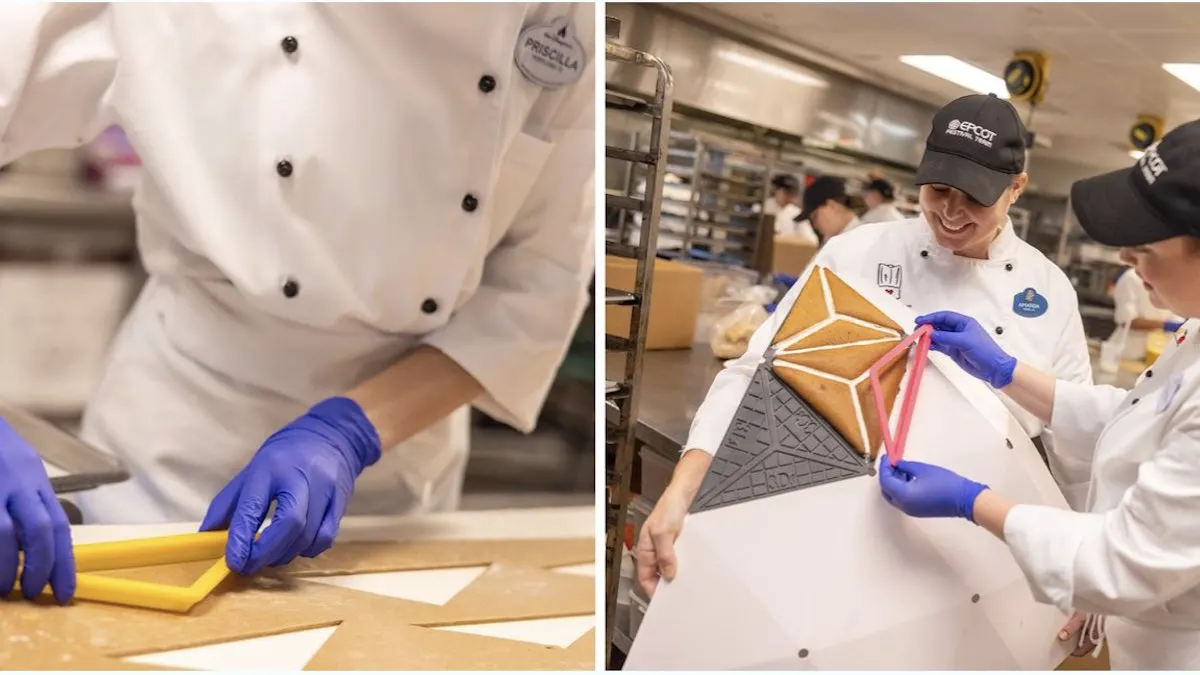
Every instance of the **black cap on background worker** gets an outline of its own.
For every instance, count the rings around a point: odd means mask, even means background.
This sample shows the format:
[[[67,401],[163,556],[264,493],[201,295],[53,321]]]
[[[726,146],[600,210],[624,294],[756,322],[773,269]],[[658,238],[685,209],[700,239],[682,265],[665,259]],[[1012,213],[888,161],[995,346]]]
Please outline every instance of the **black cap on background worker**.
[[[809,221],[819,237],[824,241],[855,228],[861,224],[853,208],[852,197],[847,193],[844,179],[833,176],[822,176],[817,178],[806,188],[802,197],[802,211],[796,218],[797,221]]]

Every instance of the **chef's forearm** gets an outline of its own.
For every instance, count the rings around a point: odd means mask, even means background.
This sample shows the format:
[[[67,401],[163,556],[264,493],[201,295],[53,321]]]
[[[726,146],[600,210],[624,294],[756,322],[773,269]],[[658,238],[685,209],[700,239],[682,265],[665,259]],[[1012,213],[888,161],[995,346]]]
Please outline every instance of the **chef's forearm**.
[[[389,449],[422,431],[478,397],[483,391],[482,385],[455,362],[438,349],[422,345],[379,374],[356,387],[346,394],[361,406],[376,429],[384,449]]]
[[[1024,409],[1034,415],[1045,424],[1050,424],[1053,412],[1056,380],[1053,376],[1035,369],[1023,363],[1018,363],[1014,372],[1012,382],[1001,391]]]
[[[680,495],[689,502],[694,499],[712,461],[712,455],[700,449],[690,449],[685,451],[677,463],[667,490]]]
[[[1004,540],[1004,526],[1009,513],[1015,505],[1015,503],[992,490],[988,489],[980,493],[976,498],[973,511],[975,523],[987,530],[999,539]]]

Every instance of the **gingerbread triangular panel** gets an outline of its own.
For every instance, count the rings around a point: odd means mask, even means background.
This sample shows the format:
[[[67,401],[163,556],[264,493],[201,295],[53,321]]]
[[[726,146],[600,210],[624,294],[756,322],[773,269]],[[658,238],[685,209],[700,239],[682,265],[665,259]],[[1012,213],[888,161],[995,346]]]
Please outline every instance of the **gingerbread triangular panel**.
[[[867,474],[871,468],[826,422],[772,373],[769,366],[763,365],[758,368],[722,445],[718,451],[691,508],[693,513]]]
[[[869,474],[880,438],[880,421],[876,419],[867,379],[870,367],[901,339],[901,328],[882,311],[826,268],[816,266],[805,280],[795,302],[783,319],[763,363],[758,367],[692,505],[692,513]],[[889,411],[897,398],[907,361],[900,359],[883,373],[884,400]],[[821,346],[818,351],[796,352]]]

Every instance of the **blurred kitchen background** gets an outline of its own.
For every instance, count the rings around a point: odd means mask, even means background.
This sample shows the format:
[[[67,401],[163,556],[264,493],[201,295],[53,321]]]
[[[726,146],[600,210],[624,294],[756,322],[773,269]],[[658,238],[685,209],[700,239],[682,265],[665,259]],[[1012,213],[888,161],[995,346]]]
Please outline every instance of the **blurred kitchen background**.
[[[0,346],[0,401],[37,415],[70,432],[76,429],[84,406],[96,384],[109,343],[145,279],[136,248],[135,218],[130,202],[141,164],[119,129],[112,128],[81,150],[41,152],[0,168]],[[476,412],[463,508],[498,508],[593,504],[595,492],[594,433],[595,410],[593,308],[589,307],[559,373],[535,434],[525,436]]]

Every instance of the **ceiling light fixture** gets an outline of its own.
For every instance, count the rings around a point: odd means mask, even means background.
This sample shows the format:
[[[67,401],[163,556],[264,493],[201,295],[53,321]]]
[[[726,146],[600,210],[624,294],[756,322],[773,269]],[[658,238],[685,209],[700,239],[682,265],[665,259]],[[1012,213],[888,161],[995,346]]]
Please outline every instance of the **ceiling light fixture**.
[[[1162,68],[1194,89],[1200,90],[1200,64],[1194,63],[1163,63]]]
[[[724,60],[760,71],[805,86],[823,88],[829,88],[829,83],[825,80],[805,73],[796,68],[791,68],[778,64],[770,62],[734,50],[722,50],[717,53],[718,57]]]
[[[899,58],[905,64],[958,85],[972,91],[983,94],[993,94],[1002,99],[1009,98],[1004,79],[952,56],[944,55],[906,55]]]

